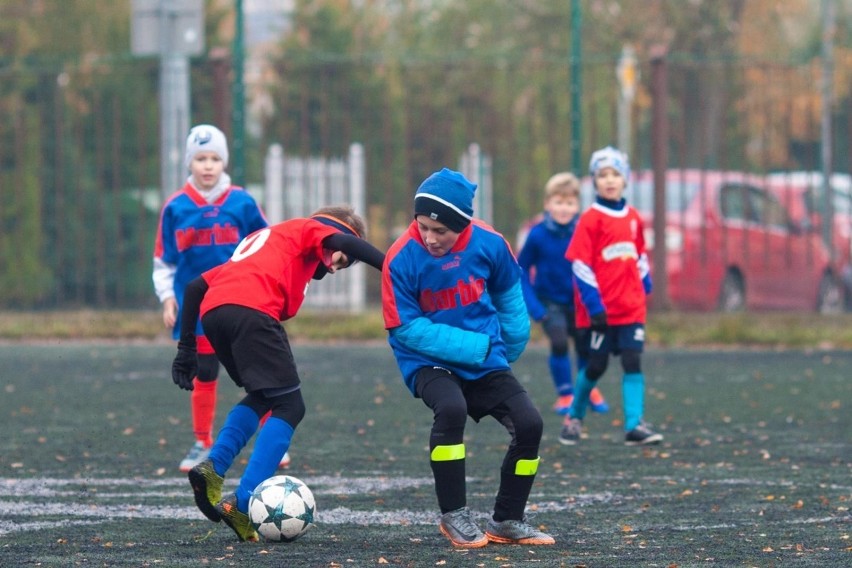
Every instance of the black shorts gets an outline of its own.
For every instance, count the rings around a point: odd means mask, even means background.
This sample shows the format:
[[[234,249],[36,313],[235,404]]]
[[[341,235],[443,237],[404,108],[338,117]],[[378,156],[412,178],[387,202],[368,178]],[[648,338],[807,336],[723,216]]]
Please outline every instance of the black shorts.
[[[235,305],[224,305],[211,310],[202,317],[202,326],[219,359],[234,382],[249,392],[265,389],[274,389],[298,387],[300,380],[286,333],[280,322],[269,316],[253,309]]]
[[[461,389],[466,402],[468,415],[477,422],[483,417],[489,415],[507,400],[520,393],[527,393],[510,370],[492,372],[476,380],[465,380],[441,367],[424,367],[418,371],[416,379],[416,391],[419,398],[429,383],[438,378],[449,378]]]

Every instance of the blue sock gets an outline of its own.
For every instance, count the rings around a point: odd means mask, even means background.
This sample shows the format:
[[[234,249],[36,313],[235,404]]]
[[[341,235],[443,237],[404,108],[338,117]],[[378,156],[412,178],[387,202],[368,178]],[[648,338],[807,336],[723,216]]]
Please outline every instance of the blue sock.
[[[213,463],[215,472],[223,477],[231,466],[234,460],[256,431],[259,423],[259,418],[253,410],[246,406],[238,404],[230,412],[211,449],[209,458]]]
[[[247,512],[249,499],[252,492],[260,483],[273,476],[284,453],[288,450],[294,430],[290,424],[280,418],[270,417],[265,423],[259,433],[251,456],[236,491],[237,501],[237,506],[240,511]]]
[[[554,385],[559,396],[569,395],[573,393],[571,362],[567,355],[550,355],[548,362],[551,375]]]
[[[623,377],[622,384],[625,426],[625,431],[630,431],[639,425],[642,419],[644,411],[644,375],[641,373],[626,373]]]
[[[574,398],[571,406],[569,410],[569,415],[574,418],[584,419],[589,401],[589,396],[595,385],[594,381],[591,381],[586,378],[586,373],[585,369],[581,369],[578,373],[576,382],[574,388]]]

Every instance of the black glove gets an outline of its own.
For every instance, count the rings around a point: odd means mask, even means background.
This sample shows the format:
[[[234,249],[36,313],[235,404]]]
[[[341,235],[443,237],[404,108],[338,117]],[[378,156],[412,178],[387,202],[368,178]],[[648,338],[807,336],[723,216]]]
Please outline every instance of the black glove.
[[[176,385],[185,390],[192,391],[194,387],[193,380],[197,374],[198,364],[195,346],[182,341],[178,343],[178,351],[172,365],[172,379]]]
[[[591,330],[595,332],[604,333],[607,329],[608,325],[606,312],[604,311],[590,316],[591,322]]]

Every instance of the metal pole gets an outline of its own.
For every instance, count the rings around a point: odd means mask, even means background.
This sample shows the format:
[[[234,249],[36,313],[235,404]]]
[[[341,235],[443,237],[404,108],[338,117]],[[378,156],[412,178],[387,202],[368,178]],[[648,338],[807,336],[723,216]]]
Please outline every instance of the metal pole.
[[[633,150],[632,122],[631,111],[634,98],[638,72],[634,49],[628,45],[624,45],[616,71],[620,86],[620,95],[618,101],[617,119],[618,135],[618,147],[624,152],[631,154]]]
[[[668,98],[667,49],[662,46],[655,46],[651,53],[653,101],[652,106],[652,161],[654,184],[653,222],[654,242],[652,263],[654,270],[654,291],[653,298],[654,306],[661,310],[668,310],[671,306],[668,289],[666,230],[666,173],[668,162],[668,132],[669,128],[667,114]]]
[[[243,9],[243,0],[235,0],[235,27],[232,54],[234,76],[232,90],[232,155],[230,167],[230,172],[235,184],[244,186],[246,182],[245,175],[245,150],[244,146],[245,130],[245,116],[244,83],[243,74],[244,70]]]
[[[571,168],[579,175],[582,171],[582,134],[581,111],[582,79],[582,71],[581,64],[582,56],[581,51],[582,47],[581,36],[582,17],[581,13],[580,0],[571,0],[571,48],[570,63],[571,83],[570,87],[571,101]]]
[[[824,212],[822,222],[823,238],[830,251],[834,254],[832,243],[833,193],[831,184],[832,164],[832,139],[833,75],[833,56],[835,25],[835,0],[822,0],[822,86],[821,137],[821,155],[823,208]]]
[[[187,174],[182,157],[183,140],[189,129],[189,98],[190,84],[188,58],[180,53],[172,41],[175,36],[178,13],[172,4],[166,0],[160,0],[159,9],[159,36],[164,43],[160,58],[160,89],[159,93],[161,118],[160,130],[161,138],[161,192],[165,198],[183,185]]]

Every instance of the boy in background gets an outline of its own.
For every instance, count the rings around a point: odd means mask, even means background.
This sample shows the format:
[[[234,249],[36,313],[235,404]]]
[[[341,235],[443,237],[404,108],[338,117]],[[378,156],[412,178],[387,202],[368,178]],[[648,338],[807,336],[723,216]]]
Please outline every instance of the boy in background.
[[[531,228],[518,255],[518,262],[523,271],[522,286],[528,313],[533,320],[540,323],[550,343],[548,365],[557,396],[553,408],[559,414],[566,415],[573,399],[572,365],[569,353],[569,339],[573,340],[577,357],[578,370],[585,366],[586,360],[579,354],[575,321],[573,275],[571,265],[565,254],[575,230],[579,216],[580,204],[580,184],[576,176],[569,172],[554,174],[545,185],[544,210],[541,221]],[[599,389],[595,386],[590,395],[590,403],[593,411],[603,413],[608,411],[609,407]]]
[[[530,324],[521,290],[520,269],[507,242],[497,231],[477,220],[472,220],[475,186],[460,173],[445,168],[429,176],[419,187],[414,197],[414,220],[388,251],[382,277],[383,315],[392,349],[407,388],[434,413],[429,442],[430,460],[441,517],[439,529],[456,548],[480,548],[491,542],[530,545],[554,545],[554,538],[525,522],[524,512],[539,464],[538,450],[544,424],[529,396],[512,373],[510,364],[520,356],[529,338]],[[483,535],[466,503],[464,431],[468,415],[476,422],[489,415],[505,427],[511,438],[500,468],[500,480],[493,511]]]
[[[622,385],[624,416],[625,445],[659,444],[663,437],[644,422],[644,376],[641,369],[641,355],[644,346],[647,305],[646,298],[652,287],[641,219],[637,211],[626,203],[623,195],[629,179],[630,169],[627,155],[609,146],[592,153],[589,168],[596,192],[595,202],[580,218],[573,238],[566,253],[575,277],[577,307],[576,322],[582,336],[583,348],[589,349],[586,367],[578,372],[573,401],[559,439],[562,444],[573,445],[579,441],[590,392],[607,369],[609,355],[620,355],[623,370]]]
[[[162,209],[155,241],[152,275],[155,291],[162,305],[163,325],[172,330],[173,338],[178,339],[181,326],[180,314],[186,285],[203,272],[227,261],[240,241],[249,234],[268,225],[261,209],[249,193],[231,183],[231,177],[225,172],[229,156],[226,137],[222,131],[210,124],[201,124],[192,128],[186,140],[185,164],[190,174],[184,186],[168,198]],[[191,420],[195,442],[179,465],[179,471],[186,472],[206,458],[213,443],[212,434],[216,408],[219,362],[198,322],[196,329],[199,359],[198,371],[190,398]],[[282,466],[289,465],[289,455],[281,459]]]

